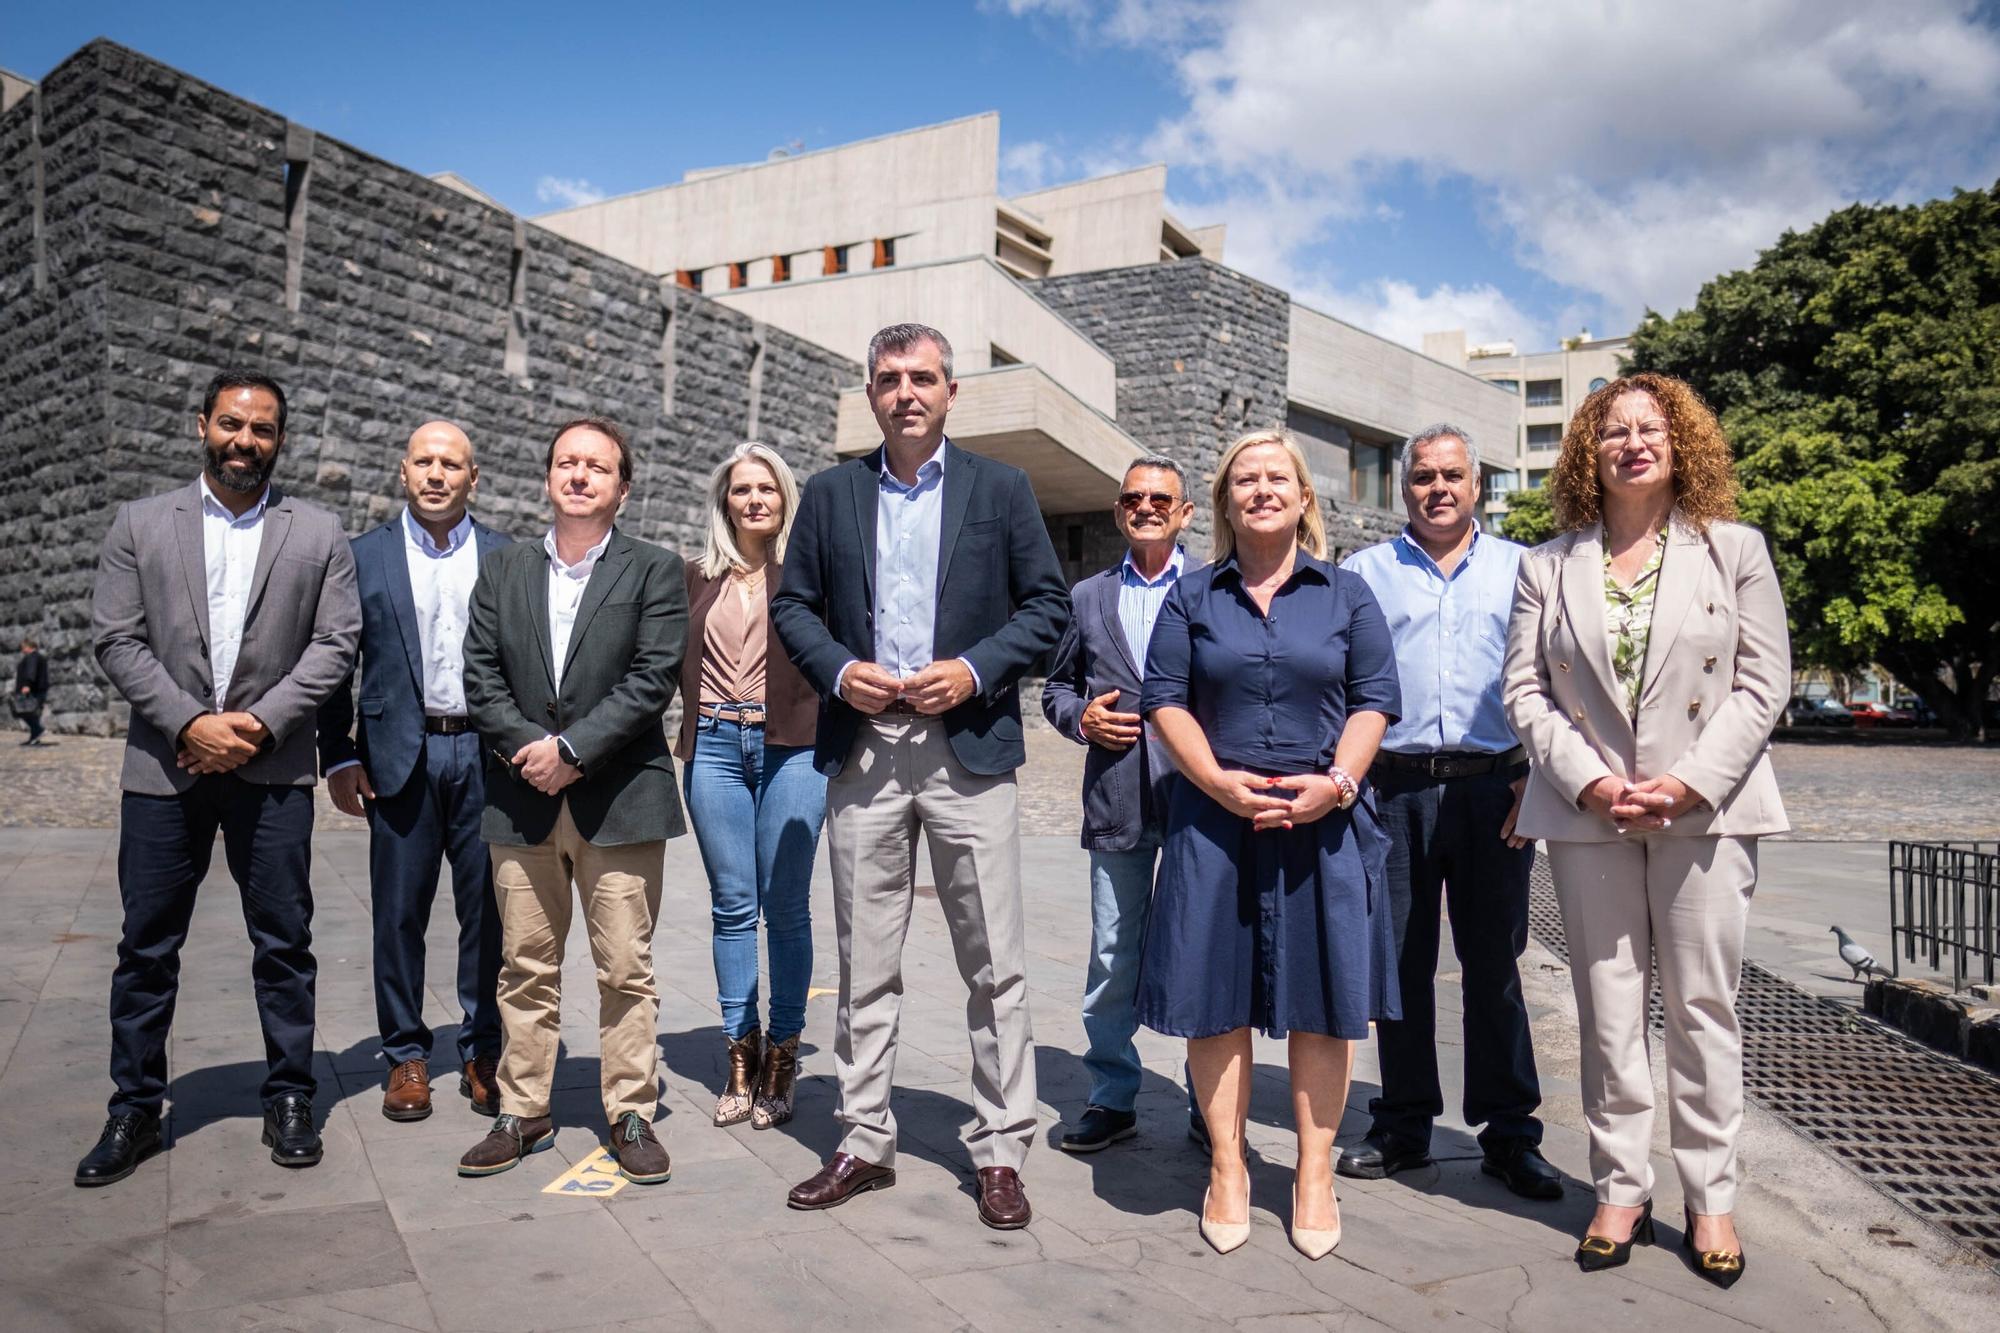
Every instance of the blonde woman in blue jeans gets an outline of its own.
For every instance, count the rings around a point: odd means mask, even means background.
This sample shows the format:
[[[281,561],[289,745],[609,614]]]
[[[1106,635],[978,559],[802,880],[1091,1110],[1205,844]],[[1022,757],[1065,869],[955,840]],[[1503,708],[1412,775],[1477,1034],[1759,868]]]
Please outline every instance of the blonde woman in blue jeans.
[[[749,1121],[758,1130],[789,1121],[812,961],[809,885],[825,809],[826,781],[812,766],[818,699],[783,650],[769,622],[769,598],[781,575],[785,543],[797,506],[798,486],[787,463],[770,447],[754,442],[738,446],[710,475],[705,550],[686,565],[689,602],[688,650],[682,666],[683,719],[675,753],[685,766],[686,801],[711,888],[714,960],[729,1072],[713,1116],[718,1127]],[[760,1017],[758,925],[763,920],[770,958],[768,1022]]]

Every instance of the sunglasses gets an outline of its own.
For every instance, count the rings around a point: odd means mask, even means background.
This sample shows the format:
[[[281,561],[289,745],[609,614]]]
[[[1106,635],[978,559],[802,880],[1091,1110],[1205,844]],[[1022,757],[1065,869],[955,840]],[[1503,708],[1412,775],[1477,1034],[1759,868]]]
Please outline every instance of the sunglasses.
[[[1118,505],[1128,513],[1137,512],[1142,506],[1149,505],[1157,514],[1169,514],[1180,502],[1179,497],[1168,493],[1158,492],[1124,491],[1117,498]]]

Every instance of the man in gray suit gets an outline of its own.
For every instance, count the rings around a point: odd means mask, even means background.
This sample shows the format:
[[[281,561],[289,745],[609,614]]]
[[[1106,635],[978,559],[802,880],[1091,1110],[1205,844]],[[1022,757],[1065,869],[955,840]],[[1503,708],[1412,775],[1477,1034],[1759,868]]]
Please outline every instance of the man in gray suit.
[[[575,893],[581,902],[598,979],[601,1092],[620,1171],[637,1184],[665,1182],[671,1161],[651,1128],[658,1097],[657,1001],[651,941],[660,902],[665,840],[686,832],[662,717],[679,682],[689,612],[681,557],[626,535],[613,522],[631,487],[631,458],[621,432],[609,421],[589,417],[566,424],[554,435],[545,464],[554,522],[542,541],[497,549],[480,566],[464,646],[465,702],[488,754],[482,833],[491,850],[501,925],[499,1113],[492,1131],[460,1159],[461,1176],[495,1175],[554,1142],[550,1102],[560,1026],[561,970]]]
[[[1137,1133],[1135,1102],[1143,1070],[1135,1044],[1135,991],[1174,769],[1156,734],[1141,721],[1139,698],[1153,623],[1187,560],[1178,538],[1194,514],[1181,465],[1171,458],[1152,454],[1130,464],[1114,507],[1114,519],[1129,546],[1119,565],[1083,580],[1072,589],[1073,617],[1052,661],[1042,697],[1043,713],[1059,732],[1088,747],[1083,782],[1083,846],[1090,852],[1092,945],[1082,1009],[1091,1086],[1085,1112],[1057,1143],[1064,1152],[1094,1152]],[[1206,1129],[1190,1097],[1190,1133],[1206,1147]]]
[[[97,660],[131,707],[123,770],[118,873],[125,915],[111,991],[113,1097],[101,1139],[79,1165],[74,1183],[93,1187],[123,1179],[161,1146],[160,1113],[167,1081],[166,1047],[177,990],[180,952],[219,829],[253,946],[252,970],[267,1059],[263,1140],[280,1166],[311,1167],[322,1155],[311,1103],[316,965],[311,949],[310,859],[317,711],[351,670],[361,626],[352,555],[335,515],[285,494],[268,481],[285,438],[286,406],[281,386],[259,374],[225,370],[210,381],[196,425],[205,450],[204,473],[194,484],[120,506],[105,540],[93,595]]]

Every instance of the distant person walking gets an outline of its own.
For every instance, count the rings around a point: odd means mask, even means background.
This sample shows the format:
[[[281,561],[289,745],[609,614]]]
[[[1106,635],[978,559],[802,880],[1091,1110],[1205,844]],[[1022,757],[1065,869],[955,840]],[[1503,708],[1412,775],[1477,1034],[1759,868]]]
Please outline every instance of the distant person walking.
[[[826,804],[826,778],[812,766],[819,699],[777,640],[771,617],[772,593],[783,578],[787,541],[798,510],[798,486],[789,467],[775,449],[747,442],[734,449],[710,475],[704,553],[686,566],[690,642],[681,670],[682,720],[675,754],[683,762],[687,804],[711,890],[712,948],[729,1074],[712,1116],[718,1127],[750,1120],[754,1129],[768,1129],[790,1120],[812,968],[810,881]],[[769,1025],[759,1022],[759,921],[764,923],[770,958]]]
[[[21,646],[21,654],[16,666],[15,689],[11,704],[15,716],[21,719],[28,731],[28,737],[20,744],[24,746],[41,746],[43,732],[42,715],[49,689],[49,674],[47,662],[34,639],[23,639]]]
[[[264,1143],[279,1166],[310,1167],[323,1151],[313,1109],[316,961],[312,952],[310,867],[317,712],[351,671],[362,622],[349,543],[335,515],[287,495],[270,480],[286,438],[286,399],[280,385],[262,374],[226,370],[210,380],[195,424],[205,463],[193,484],[119,506],[104,542],[92,601],[98,663],[132,708],[122,774],[118,875],[124,918],[111,991],[113,1097],[102,1137],[76,1168],[76,1184],[91,1187],[122,1180],[161,1145],[160,1112],[167,1090],[167,1045],[178,989],[180,953],[219,830],[253,947],[252,974],[268,1072],[262,1087]]]
[[[1736,484],[1728,445],[1715,416],[1688,384],[1661,374],[1621,376],[1586,398],[1569,424],[1548,486],[1561,535],[1523,557],[1508,640],[1504,701],[1534,765],[1514,832],[1546,841],[1570,950],[1580,1027],[1581,1087],[1598,1206],[1575,1259],[1587,1272],[1625,1264],[1633,1243],[1652,1241],[1653,1082],[1649,1062],[1647,999],[1655,959],[1664,1013],[1671,1148],[1688,1211],[1683,1237],[1703,1278],[1727,1288],[1744,1272],[1743,1248],[1733,1220],[1739,1176],[1736,1147],[1743,1109],[1741,1036],[1735,1006],[1759,837],[1788,828],[1766,744],[1789,695],[1790,657],[1785,605],[1763,535],[1734,521]]]

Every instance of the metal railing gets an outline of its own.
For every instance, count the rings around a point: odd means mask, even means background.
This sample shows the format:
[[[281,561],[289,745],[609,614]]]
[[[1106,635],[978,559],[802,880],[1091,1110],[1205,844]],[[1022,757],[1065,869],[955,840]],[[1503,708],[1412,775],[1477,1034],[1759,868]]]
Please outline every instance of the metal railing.
[[[1900,975],[1900,963],[1925,957],[1932,972],[1944,972],[1943,960],[1949,955],[1953,990],[1962,990],[1972,981],[1994,984],[2000,953],[2000,844],[1896,841],[1889,844],[1891,975]]]

